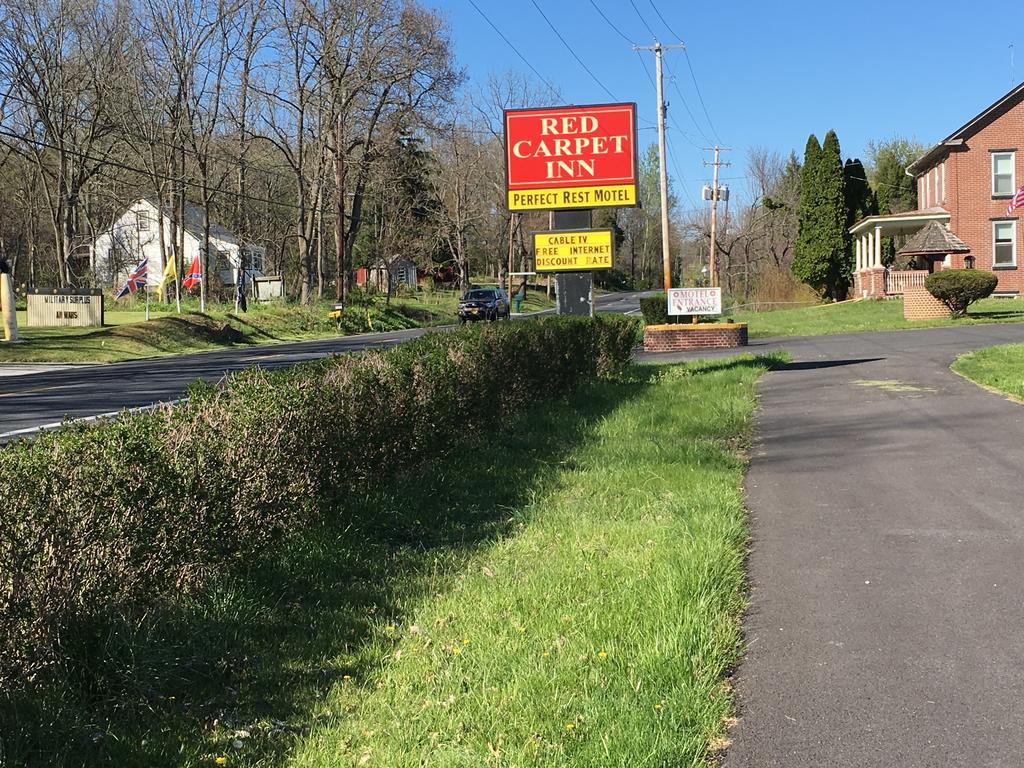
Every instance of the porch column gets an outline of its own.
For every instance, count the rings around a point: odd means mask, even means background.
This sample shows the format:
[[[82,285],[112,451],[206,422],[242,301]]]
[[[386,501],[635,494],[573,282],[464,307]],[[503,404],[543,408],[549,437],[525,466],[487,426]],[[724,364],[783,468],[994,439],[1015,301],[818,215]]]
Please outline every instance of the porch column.
[[[858,237],[858,238],[855,244],[855,273],[862,271],[862,262],[861,264],[862,256],[862,238]]]
[[[864,261],[864,268],[867,269],[871,266],[872,256],[874,250],[873,245],[873,239],[874,237],[873,232],[869,231],[865,236],[864,251],[863,255]]]
[[[882,267],[881,250],[881,232],[880,227],[875,227],[874,248],[874,267]]]

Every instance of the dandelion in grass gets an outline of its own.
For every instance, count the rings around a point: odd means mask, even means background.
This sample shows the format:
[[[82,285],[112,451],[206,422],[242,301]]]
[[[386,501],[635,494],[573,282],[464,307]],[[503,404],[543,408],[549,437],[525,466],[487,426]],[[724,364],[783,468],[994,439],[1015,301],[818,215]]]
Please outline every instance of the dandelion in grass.
[[[570,722],[571,723],[566,723],[565,726],[566,731],[571,731],[575,729],[575,724]]]
[[[550,652],[548,651],[544,651],[542,654],[543,657],[548,657],[550,656]]]
[[[342,676],[343,681],[349,681],[352,679],[351,675],[346,675],[348,674]]]
[[[607,657],[607,652],[603,650],[602,650],[597,653],[597,657],[601,659],[603,659]]]
[[[227,763],[227,758],[223,756],[217,756],[214,761],[216,765],[226,765]]]
[[[452,649],[452,653],[456,655],[458,655],[462,653],[462,648],[458,646],[454,646]]]

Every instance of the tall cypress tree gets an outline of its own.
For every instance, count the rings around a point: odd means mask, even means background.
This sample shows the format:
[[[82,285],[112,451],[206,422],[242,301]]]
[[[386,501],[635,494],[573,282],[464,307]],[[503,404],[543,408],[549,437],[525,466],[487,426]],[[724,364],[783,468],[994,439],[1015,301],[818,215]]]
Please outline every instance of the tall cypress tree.
[[[818,247],[817,224],[818,220],[817,211],[820,194],[819,166],[822,152],[822,148],[815,135],[811,134],[807,140],[803,165],[800,172],[800,194],[797,208],[798,234],[795,246],[792,267],[793,275],[822,294],[827,283],[827,271],[821,259]]]
[[[851,240],[847,224],[848,217],[844,170],[838,137],[833,129],[826,134],[822,147],[820,163],[823,194],[821,215],[822,223],[822,245],[828,264],[828,282],[825,293],[826,297],[835,300],[845,299],[852,279],[853,266],[851,252]]]
[[[799,232],[793,266],[793,273],[826,298],[837,300],[845,298],[850,282],[853,267],[850,255],[850,239],[847,229],[847,207],[844,172],[838,139],[834,131],[826,133],[825,142],[819,147],[816,137],[812,134],[808,140],[801,180],[801,192],[798,210]]]

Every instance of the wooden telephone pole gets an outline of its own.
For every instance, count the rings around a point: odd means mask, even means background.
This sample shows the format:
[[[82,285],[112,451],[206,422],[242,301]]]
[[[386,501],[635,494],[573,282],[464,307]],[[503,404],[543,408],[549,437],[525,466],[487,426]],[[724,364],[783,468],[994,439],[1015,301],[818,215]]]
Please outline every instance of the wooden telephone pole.
[[[712,204],[710,228],[709,275],[709,286],[714,287],[718,286],[717,271],[717,206],[719,195],[718,173],[720,166],[730,166],[730,162],[720,162],[720,152],[730,150],[717,145],[712,148],[706,148],[706,151],[714,151],[714,161],[710,163],[713,167],[713,181],[711,191],[711,200]],[[705,166],[709,164],[705,161]]]
[[[668,209],[668,197],[666,159],[665,121],[667,109],[664,99],[663,88],[663,67],[662,63],[663,51],[667,49],[681,49],[685,47],[683,44],[667,45],[656,43],[652,46],[634,46],[635,51],[645,50],[654,51],[656,60],[656,83],[658,110],[659,158],[662,239],[664,288],[667,292],[671,287],[671,278]]]

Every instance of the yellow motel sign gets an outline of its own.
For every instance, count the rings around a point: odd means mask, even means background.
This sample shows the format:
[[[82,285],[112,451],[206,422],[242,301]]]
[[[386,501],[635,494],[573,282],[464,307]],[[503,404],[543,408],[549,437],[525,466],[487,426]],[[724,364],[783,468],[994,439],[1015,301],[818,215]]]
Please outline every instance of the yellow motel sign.
[[[614,234],[609,228],[599,230],[539,232],[534,234],[535,268],[537,272],[563,272],[608,269],[613,267]]]

